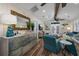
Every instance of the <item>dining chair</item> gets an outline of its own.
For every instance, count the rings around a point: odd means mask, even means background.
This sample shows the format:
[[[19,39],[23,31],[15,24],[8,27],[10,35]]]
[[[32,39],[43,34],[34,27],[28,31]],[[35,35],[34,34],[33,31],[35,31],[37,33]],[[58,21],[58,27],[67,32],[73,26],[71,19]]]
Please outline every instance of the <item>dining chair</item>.
[[[43,36],[44,44],[44,48],[52,52],[57,53],[59,52],[61,48],[60,43],[55,40],[57,40],[56,37],[55,37],[51,35],[45,35]]]
[[[72,43],[72,45],[68,45],[66,46],[68,53],[69,51],[72,55],[77,56],[78,55],[77,52],[75,45],[73,41],[67,40],[68,41]]]

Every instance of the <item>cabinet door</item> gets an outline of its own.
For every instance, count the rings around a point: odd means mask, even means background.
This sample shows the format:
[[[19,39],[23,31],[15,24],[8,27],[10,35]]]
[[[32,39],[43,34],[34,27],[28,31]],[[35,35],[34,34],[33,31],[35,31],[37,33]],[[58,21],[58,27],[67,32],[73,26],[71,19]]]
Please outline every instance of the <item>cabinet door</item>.
[[[8,56],[8,40],[3,38],[0,38],[0,55],[3,56]]]
[[[12,51],[18,49],[20,46],[21,48],[21,45],[22,37],[14,37],[16,38],[9,39],[9,50]]]

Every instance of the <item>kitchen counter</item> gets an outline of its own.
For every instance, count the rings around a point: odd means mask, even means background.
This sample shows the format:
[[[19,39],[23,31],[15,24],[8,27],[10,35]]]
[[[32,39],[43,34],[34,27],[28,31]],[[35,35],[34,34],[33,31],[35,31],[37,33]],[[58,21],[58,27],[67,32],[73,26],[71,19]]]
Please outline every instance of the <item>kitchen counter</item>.
[[[9,37],[3,37],[5,36],[1,37],[0,36],[2,44],[1,44],[0,48],[1,46],[1,51],[0,55],[4,56],[2,55],[6,56],[10,55],[13,56],[17,56],[22,55],[33,47],[37,42],[37,38],[36,33],[29,31],[25,33],[21,33],[20,35],[20,33],[15,36]]]
[[[24,31],[26,32],[22,31],[23,32],[19,31],[19,33],[11,37],[2,36],[2,38],[9,39],[17,37],[26,36],[32,36],[30,35],[34,36],[32,34],[36,35],[35,34],[33,31]]]
[[[7,39],[11,39],[17,37],[24,36],[26,34],[17,34],[17,35],[10,37],[2,36],[2,38]]]

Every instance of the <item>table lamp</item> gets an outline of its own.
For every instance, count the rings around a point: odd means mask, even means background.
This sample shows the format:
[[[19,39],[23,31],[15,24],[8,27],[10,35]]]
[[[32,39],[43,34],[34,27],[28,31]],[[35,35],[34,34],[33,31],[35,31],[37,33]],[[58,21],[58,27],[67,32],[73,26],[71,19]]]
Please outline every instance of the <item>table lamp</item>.
[[[16,16],[9,14],[2,14],[0,17],[0,24],[4,24],[9,25],[7,29],[6,36],[9,37],[14,36],[13,28],[12,28],[11,24],[17,24],[17,20]]]

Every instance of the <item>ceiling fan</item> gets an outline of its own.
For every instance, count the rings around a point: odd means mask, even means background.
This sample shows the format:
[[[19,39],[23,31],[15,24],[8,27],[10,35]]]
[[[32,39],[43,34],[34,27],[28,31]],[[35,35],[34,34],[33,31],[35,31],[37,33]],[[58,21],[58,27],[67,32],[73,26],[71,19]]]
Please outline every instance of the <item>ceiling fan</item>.
[[[56,3],[55,6],[55,11],[54,20],[56,21],[63,20],[65,19],[61,19],[57,18],[57,15],[59,10],[60,4],[62,8],[66,7],[67,3]]]

